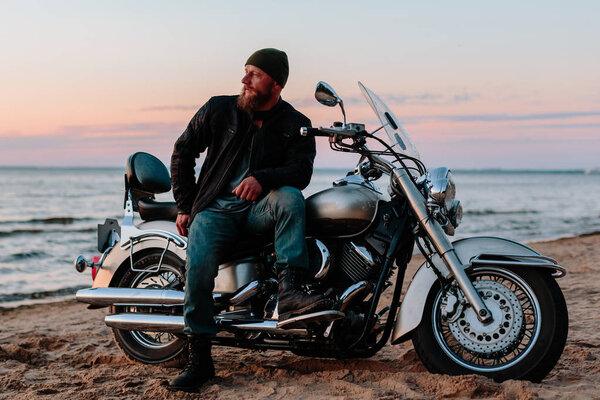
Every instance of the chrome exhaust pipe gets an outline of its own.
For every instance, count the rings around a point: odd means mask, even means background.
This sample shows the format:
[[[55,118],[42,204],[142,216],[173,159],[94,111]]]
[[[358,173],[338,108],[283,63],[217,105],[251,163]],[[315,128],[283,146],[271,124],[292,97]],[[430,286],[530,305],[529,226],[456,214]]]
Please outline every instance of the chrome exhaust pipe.
[[[184,327],[184,316],[133,313],[107,315],[105,318],[105,324],[110,327],[118,329],[129,330],[153,332],[160,332],[183,333]],[[285,329],[277,328],[277,321],[266,320],[268,321],[249,323],[245,324],[241,323],[222,325],[223,329],[227,330],[233,328],[236,330],[260,332],[290,336],[308,336],[308,331],[305,329]],[[217,315],[216,320],[220,319]]]
[[[184,301],[184,292],[175,290],[157,289],[108,288],[89,288],[78,290],[75,297],[77,301],[101,307],[113,305],[159,305],[168,306],[183,305]]]
[[[287,329],[277,328],[278,321],[266,320],[262,322],[243,324],[239,323],[230,325],[227,327],[232,327],[238,329],[248,331],[257,331],[275,334],[293,336],[308,336],[308,331],[305,329]]]
[[[120,314],[107,315],[105,318],[105,324],[110,327],[119,329],[155,332],[160,332],[183,333],[184,327],[184,320],[183,316],[178,316],[151,314],[130,313]]]

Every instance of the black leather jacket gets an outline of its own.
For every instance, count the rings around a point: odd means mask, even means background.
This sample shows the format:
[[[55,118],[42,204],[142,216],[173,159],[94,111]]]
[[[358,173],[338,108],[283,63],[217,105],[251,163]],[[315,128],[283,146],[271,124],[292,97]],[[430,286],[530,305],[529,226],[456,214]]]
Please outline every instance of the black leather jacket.
[[[263,188],[263,195],[269,191],[285,185],[303,189],[309,184],[312,174],[314,158],[316,154],[314,137],[300,137],[300,126],[310,126],[310,120],[286,102],[280,99],[276,106],[269,112],[271,116],[263,121],[263,125],[254,135],[250,134],[252,119],[251,115],[237,108],[237,96],[219,96],[212,98],[197,112],[175,144],[171,162],[171,176],[174,197],[180,213],[191,214],[192,218],[211,203],[219,194],[228,182],[233,163],[237,161],[243,147],[249,140],[251,146],[249,174],[257,179]],[[206,150],[207,154],[197,181],[195,181],[194,166],[199,155]]]

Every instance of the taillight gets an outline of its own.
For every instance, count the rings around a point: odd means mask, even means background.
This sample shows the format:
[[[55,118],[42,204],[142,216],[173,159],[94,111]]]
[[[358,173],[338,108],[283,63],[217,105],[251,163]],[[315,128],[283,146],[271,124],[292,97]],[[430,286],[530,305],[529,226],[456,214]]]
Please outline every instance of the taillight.
[[[92,267],[92,279],[95,280],[97,274],[98,268],[99,267]],[[94,256],[92,260],[93,263],[96,264],[100,261],[100,257],[98,256]]]

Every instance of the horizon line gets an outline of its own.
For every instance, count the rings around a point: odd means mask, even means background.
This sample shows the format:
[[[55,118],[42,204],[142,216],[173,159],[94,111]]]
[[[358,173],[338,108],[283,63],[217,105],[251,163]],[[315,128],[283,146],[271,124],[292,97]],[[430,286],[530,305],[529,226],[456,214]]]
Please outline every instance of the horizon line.
[[[464,172],[578,172],[585,173],[589,171],[600,171],[600,167],[586,168],[581,167],[560,169],[552,168],[513,168],[491,167],[482,167],[480,168],[449,168],[450,170]],[[118,169],[125,170],[126,166],[87,166],[83,165],[77,166],[53,166],[19,165],[0,165],[0,169],[73,169]],[[347,171],[349,168],[339,167],[315,167],[314,171],[332,170],[333,171]]]

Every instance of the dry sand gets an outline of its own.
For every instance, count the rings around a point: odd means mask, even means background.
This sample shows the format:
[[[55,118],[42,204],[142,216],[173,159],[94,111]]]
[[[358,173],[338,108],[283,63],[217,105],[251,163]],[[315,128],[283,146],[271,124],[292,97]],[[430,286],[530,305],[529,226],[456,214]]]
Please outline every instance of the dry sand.
[[[569,270],[568,276],[559,280],[568,304],[570,320],[569,336],[565,350],[557,366],[541,384],[517,381],[496,382],[480,376],[455,377],[428,373],[417,357],[410,341],[397,346],[387,345],[371,359],[347,361],[305,358],[281,351],[256,352],[230,348],[215,348],[214,353],[218,376],[207,384],[199,394],[170,393],[161,385],[178,373],[178,369],[144,365],[130,361],[120,353],[113,341],[111,331],[103,323],[104,310],[87,310],[85,306],[72,301],[23,307],[0,311],[0,399],[138,399],[218,398],[223,399],[266,398],[273,399],[392,399],[403,398],[426,399],[442,398],[547,399],[555,398],[600,399],[600,341],[597,311],[600,301],[600,234],[581,237],[532,244],[533,248],[556,259]],[[418,260],[413,260],[407,278],[411,277]]]

